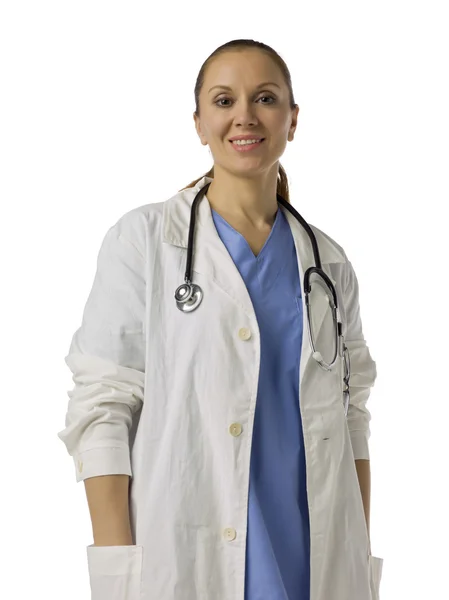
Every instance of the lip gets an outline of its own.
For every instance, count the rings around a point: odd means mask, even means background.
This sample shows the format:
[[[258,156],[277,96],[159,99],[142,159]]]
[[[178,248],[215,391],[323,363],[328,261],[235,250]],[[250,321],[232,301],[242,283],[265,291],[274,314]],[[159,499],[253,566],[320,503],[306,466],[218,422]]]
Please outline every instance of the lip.
[[[246,134],[248,135],[243,135],[235,136],[231,138],[229,138],[229,141],[246,140],[250,140],[255,139],[260,141],[266,139],[261,136],[252,134]]]
[[[260,141],[253,144],[243,145],[239,145],[235,144],[230,141],[231,144],[234,150],[238,152],[249,152],[254,151],[261,146],[264,140],[264,138],[263,137]]]

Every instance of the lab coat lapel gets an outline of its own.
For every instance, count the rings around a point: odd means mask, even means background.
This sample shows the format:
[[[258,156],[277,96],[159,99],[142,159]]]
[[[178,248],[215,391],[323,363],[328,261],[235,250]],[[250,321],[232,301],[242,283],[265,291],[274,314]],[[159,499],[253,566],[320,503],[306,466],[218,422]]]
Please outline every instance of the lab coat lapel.
[[[255,313],[247,287],[226,247],[219,236],[214,223],[209,202],[204,196],[197,207],[192,264],[192,281],[195,282],[195,272],[208,277],[250,316]],[[182,247],[187,250],[191,208],[195,196],[202,187],[213,180],[212,178],[204,177],[192,188],[184,189],[165,203],[164,208],[164,241]],[[183,274],[185,270],[183,262]]]
[[[217,232],[213,219],[209,202],[204,197],[199,203],[197,215],[197,234],[195,246],[196,250],[193,261],[193,270],[212,279],[218,286],[238,304],[239,304],[248,315],[252,315],[254,311],[251,299],[245,283],[238,270],[232,258]]]

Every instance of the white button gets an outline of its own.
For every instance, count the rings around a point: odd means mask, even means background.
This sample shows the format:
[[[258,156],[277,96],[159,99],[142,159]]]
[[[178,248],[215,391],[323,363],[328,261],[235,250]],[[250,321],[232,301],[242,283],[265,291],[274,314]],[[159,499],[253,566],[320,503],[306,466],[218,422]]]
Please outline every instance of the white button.
[[[244,327],[243,327],[239,329],[239,335],[240,339],[245,340],[245,341],[251,338],[251,332],[248,328]]]
[[[230,426],[229,430],[231,434],[232,435],[236,437],[240,435],[242,431],[242,426],[238,423],[234,423]]]
[[[83,467],[83,463],[82,461],[78,461],[78,469],[81,474]]]
[[[236,537],[236,530],[233,528],[226,528],[224,531],[224,538],[229,541],[231,541],[235,539]]]

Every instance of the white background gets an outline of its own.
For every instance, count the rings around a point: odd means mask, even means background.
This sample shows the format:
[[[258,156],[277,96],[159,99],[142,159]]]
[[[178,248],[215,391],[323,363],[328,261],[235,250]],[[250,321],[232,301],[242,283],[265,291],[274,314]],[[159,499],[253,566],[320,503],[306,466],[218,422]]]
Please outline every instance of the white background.
[[[13,600],[43,596],[77,600],[89,598],[86,546],[94,542],[83,483],[76,484],[74,464],[56,433],[62,430],[72,381],[64,360],[92,284],[99,246],[108,228],[124,213],[140,205],[165,200],[210,169],[212,157],[196,135],[193,121],[195,80],[202,63],[217,46],[236,38],[251,38],[271,45],[288,63],[300,112],[295,139],[280,159],[289,177],[292,204],[308,220],[342,244],[358,275],[364,333],[379,374],[368,404],[371,414],[371,553],[384,559],[381,600],[443,598],[447,595],[448,483],[448,351],[447,221],[449,148],[448,21],[443,2],[376,1],[245,3],[241,1],[184,3],[64,1],[3,1],[0,13],[0,169],[2,289],[1,453],[3,460],[1,504],[3,553],[0,596]]]

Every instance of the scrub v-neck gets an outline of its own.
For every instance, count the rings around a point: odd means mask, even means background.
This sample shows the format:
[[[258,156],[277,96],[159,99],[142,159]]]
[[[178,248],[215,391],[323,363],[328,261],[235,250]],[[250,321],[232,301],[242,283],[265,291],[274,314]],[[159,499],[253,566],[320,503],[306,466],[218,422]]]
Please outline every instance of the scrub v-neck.
[[[289,249],[291,242],[291,234],[289,226],[279,206],[270,232],[262,248],[256,257],[244,236],[231,225],[211,207],[214,223],[221,225],[219,235],[236,265],[243,279],[247,282],[254,280],[254,274],[259,284],[261,294],[267,294],[272,287],[286,265],[285,256],[285,251]]]

